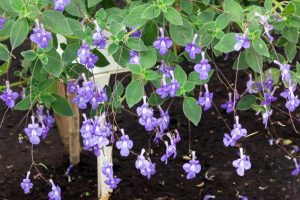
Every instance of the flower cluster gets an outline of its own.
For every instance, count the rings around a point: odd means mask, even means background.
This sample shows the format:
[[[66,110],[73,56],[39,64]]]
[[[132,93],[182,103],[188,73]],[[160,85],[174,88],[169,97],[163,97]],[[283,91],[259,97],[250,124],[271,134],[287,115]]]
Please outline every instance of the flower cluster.
[[[42,136],[43,130],[40,126],[39,123],[35,123],[35,118],[33,115],[31,118],[32,122],[33,123],[29,124],[28,125],[24,130],[24,131],[29,139],[30,143],[34,144],[35,145],[39,144],[40,142],[40,136]]]
[[[49,181],[52,186],[52,190],[48,193],[48,199],[51,200],[61,200],[61,190],[59,186],[54,184],[53,180],[51,178]]]
[[[153,44],[154,48],[158,50],[160,54],[160,55],[164,55],[168,53],[168,50],[173,44],[172,40],[168,37],[166,37],[164,36],[164,32],[163,28],[160,28],[160,31],[161,35],[156,41],[155,40]]]
[[[31,192],[29,191],[33,188],[33,184],[29,178],[30,174],[30,170],[29,172],[28,170],[26,178],[24,179],[23,180],[21,184],[20,183],[22,190],[23,188],[24,193],[27,194]]]
[[[235,146],[236,142],[241,138],[247,136],[247,130],[243,128],[242,127],[240,123],[239,125],[239,118],[237,115],[235,118],[236,124],[235,122],[234,127],[231,131],[230,135],[226,133],[224,135],[223,142],[226,147],[231,146]]]
[[[65,7],[66,7],[70,4],[70,0],[53,0],[55,6],[55,10],[59,11],[60,12],[64,11]]]
[[[131,50],[130,51],[130,55],[129,64],[140,64],[140,57],[138,52]]]
[[[99,156],[100,154],[101,149],[109,144],[109,136],[111,136],[112,130],[112,125],[108,122],[105,119],[105,113],[104,113],[100,116],[95,116],[94,119],[88,119],[85,114],[83,114],[84,120],[80,129],[81,137],[82,135],[84,148],[86,150],[93,151],[96,156]]]
[[[265,32],[271,43],[274,41],[274,38],[275,37],[271,36],[270,31],[274,29],[274,27],[272,25],[268,23],[269,17],[267,16],[262,15],[256,12],[255,11],[255,16],[260,18],[260,22],[264,27]]]
[[[83,81],[82,86],[80,87],[77,80],[73,83],[74,82],[69,82],[68,85],[68,92],[71,94],[77,94],[72,100],[73,104],[74,103],[78,105],[79,109],[86,109],[88,104],[92,105],[91,106],[93,110],[97,109],[99,105],[103,103],[108,101],[108,97],[105,89],[103,87],[103,89],[99,86],[95,86],[94,82],[92,81],[87,80],[84,73],[83,75],[82,73]]]
[[[205,89],[205,91],[204,95],[201,91],[198,99],[198,104],[204,107],[204,111],[206,111],[212,107],[213,93],[210,93],[208,89],[208,85],[206,84],[204,85]]]
[[[6,88],[5,92],[2,92],[4,93],[0,95],[1,100],[5,103],[7,107],[12,108],[15,106],[15,101],[18,97],[20,95],[16,92],[13,92],[10,88],[9,82],[7,80],[6,83]]]
[[[183,166],[184,171],[187,173],[187,179],[191,179],[195,177],[197,173],[199,173],[201,170],[201,166],[198,160],[196,160],[195,151],[192,151],[191,153],[192,155],[192,159],[188,162],[190,163],[185,163]]]
[[[180,85],[177,80],[176,80],[174,76],[174,72],[173,71],[169,71],[169,72],[171,79],[170,83],[167,83],[166,79],[166,75],[164,73],[162,76],[162,81],[161,86],[156,89],[156,93],[161,96],[162,100],[163,99],[170,95],[170,97],[174,97],[175,96],[177,92],[180,87]]]
[[[37,44],[38,48],[47,48],[50,40],[52,39],[52,36],[50,32],[46,31],[43,24],[38,21],[40,20],[36,19],[36,26],[33,30],[33,32],[30,36],[30,40],[35,43]]]
[[[208,61],[209,60],[205,59],[205,52],[201,52],[202,58],[202,59],[199,63],[194,66],[194,70],[198,73],[199,73],[199,76],[200,80],[204,80],[208,79],[209,75],[209,72],[211,68],[211,66]]]
[[[104,49],[106,45],[106,40],[107,40],[105,35],[103,31],[99,26],[99,25],[95,19],[94,22],[96,28],[95,32],[92,37],[93,41],[93,45],[94,45],[100,48],[100,49]]]
[[[233,161],[232,164],[236,169],[237,174],[240,176],[244,176],[245,170],[249,170],[251,167],[251,163],[249,157],[250,156],[244,155],[243,150],[243,148],[240,148],[240,158],[236,160]]]
[[[0,17],[0,30],[1,30],[7,21],[6,18],[5,18],[1,16]]]
[[[178,132],[176,130],[177,134],[176,137],[174,137],[170,134],[172,133],[167,133],[167,135],[170,141],[170,142],[169,144],[166,140],[165,142],[166,148],[166,153],[161,157],[161,161],[165,162],[165,164],[167,164],[169,157],[173,156],[173,159],[175,159],[177,155],[176,144],[181,140]]]
[[[98,60],[99,59],[96,55],[92,53],[88,44],[83,42],[82,46],[78,49],[77,54],[77,55],[79,59],[79,63],[86,66],[86,67],[90,69],[94,68],[95,64]]]
[[[116,177],[114,177],[113,172],[113,164],[110,162],[105,162],[101,170],[102,170],[102,173],[106,176],[107,180],[104,181],[106,185],[107,184],[111,189],[114,189],[118,187],[116,186],[120,183],[121,179]]]
[[[145,151],[145,149],[142,149],[141,153],[138,157],[135,163],[135,167],[139,170],[142,175],[147,177],[149,180],[153,174],[154,175],[156,171],[155,170],[155,164],[151,162],[152,161],[148,158],[147,160],[144,155]]]
[[[36,118],[37,118],[39,123],[41,124],[42,130],[42,138],[45,139],[50,129],[51,128],[52,128],[55,122],[55,118],[51,115],[50,114],[48,109],[46,112],[46,114],[43,113],[44,107],[45,106],[39,105],[38,104],[36,114]]]
[[[133,147],[133,143],[132,140],[130,140],[128,135],[125,134],[124,129],[121,129],[122,136],[121,136],[120,140],[116,142],[116,146],[120,151],[121,156],[126,157],[129,155],[129,150]]]

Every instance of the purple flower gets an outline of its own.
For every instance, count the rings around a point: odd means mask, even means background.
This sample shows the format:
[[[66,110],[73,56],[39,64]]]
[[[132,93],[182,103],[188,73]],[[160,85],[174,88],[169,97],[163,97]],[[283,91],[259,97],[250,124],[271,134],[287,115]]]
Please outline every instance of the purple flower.
[[[160,117],[161,118],[157,119],[157,124],[160,128],[162,132],[163,131],[167,129],[169,125],[170,119],[168,112],[169,111],[163,111],[161,107],[162,106],[158,106],[158,107],[160,111]]]
[[[280,96],[287,99],[288,98],[291,96],[290,89],[291,88],[294,93],[296,90],[296,84],[292,84],[289,88],[285,89],[284,91],[280,93]]]
[[[113,164],[110,162],[105,162],[101,170],[103,174],[107,177],[113,177]]]
[[[148,179],[150,179],[152,175],[154,175],[156,171],[155,170],[155,164],[153,163],[148,159],[147,159],[144,157],[145,149],[142,149],[141,153],[138,157],[135,163],[135,167],[140,170],[140,171],[143,176],[147,176]]]
[[[82,125],[80,129],[80,132],[83,139],[90,139],[92,137],[93,133],[93,129],[94,127],[91,120],[89,118],[88,120],[85,114],[83,114],[83,116],[84,120]]]
[[[204,196],[203,200],[215,199],[215,195],[208,194]]]
[[[145,149],[142,149],[141,152],[142,153],[138,156],[136,161],[135,164],[136,169],[139,169],[140,170],[142,166],[143,166],[146,161],[146,158],[144,157]]]
[[[197,63],[194,67],[194,69],[198,74],[199,72],[199,76],[200,80],[204,80],[208,79],[209,75],[209,72],[211,68],[211,65],[209,64],[207,59],[205,59],[205,52],[200,53],[202,54],[202,59],[198,65]]]
[[[146,119],[142,118],[139,118],[139,123],[144,126],[147,131],[153,131],[154,129],[157,125],[157,119],[154,117],[148,117]]]
[[[107,184],[110,188],[110,189],[114,189],[118,187],[116,186],[120,183],[121,179],[116,177],[110,177],[109,179],[104,181],[106,185]]]
[[[90,69],[94,68],[95,64],[98,60],[98,58],[95,54],[91,53],[89,46],[85,43],[84,42],[77,52],[77,55],[79,59],[79,63],[84,65],[88,68]]]
[[[161,81],[162,83],[160,87],[156,89],[156,93],[161,96],[162,99],[166,98],[169,94],[169,89],[170,89],[166,82],[166,78],[164,74],[162,75],[162,79]]]
[[[164,34],[163,28],[160,28],[161,37],[157,38],[157,39],[153,44],[154,48],[155,48],[160,51],[158,52],[162,55],[163,55],[167,54],[168,50],[168,48],[170,48],[173,44],[172,40],[168,37],[165,37]]]
[[[61,200],[61,190],[59,186],[54,184],[53,180],[51,179],[48,181],[51,183],[52,187],[52,191],[49,192],[48,195],[49,200]]]
[[[243,152],[243,148],[240,148],[240,158],[238,159],[233,161],[232,164],[236,169],[237,174],[240,176],[244,176],[244,174],[245,170],[249,170],[251,168],[251,164],[250,161],[249,156],[244,155]]]
[[[300,102],[298,98],[298,95],[295,96],[293,90],[291,86],[289,87],[290,93],[290,94],[287,99],[287,101],[285,105],[286,108],[291,112],[292,112],[299,106]]]
[[[171,97],[174,97],[175,96],[177,92],[180,87],[180,85],[176,79],[175,78],[173,71],[170,71],[171,77],[171,81],[169,85],[168,84],[169,89],[169,93]]]
[[[268,91],[264,93],[264,100],[260,103],[263,105],[270,106],[272,102],[276,101],[277,99],[278,98],[274,97],[274,94],[277,88],[278,87],[274,87],[273,91],[272,92]]]
[[[93,41],[93,45],[97,46],[101,49],[104,49],[106,45],[106,37],[103,31],[99,26],[99,25],[95,19],[94,22],[94,23],[96,27],[96,30],[92,37]]]
[[[131,37],[140,38],[142,34],[141,31],[137,30],[135,31],[130,35]],[[135,27],[131,27],[129,28],[130,30],[131,31],[135,30]]]
[[[191,59],[195,59],[196,55],[200,53],[201,52],[201,48],[196,45],[195,43],[198,36],[199,35],[195,34],[193,39],[192,43],[187,44],[185,48],[185,51],[188,52]]]
[[[1,30],[7,21],[4,17],[0,16],[0,30]]]
[[[44,26],[41,22],[40,24],[38,19],[36,19],[36,26],[33,30],[33,32],[30,36],[30,40],[35,43],[37,44],[38,48],[47,48],[50,40],[52,39],[52,34],[44,29]]]
[[[71,94],[76,94],[78,91],[79,87],[78,82],[78,78],[75,82],[71,81],[68,81],[67,86],[68,92]]]
[[[40,138],[39,138],[42,134],[43,130],[39,125],[38,123],[35,123],[35,117],[33,116],[31,117],[32,121],[32,124],[28,124],[27,128],[24,129],[24,130],[26,134],[29,139],[30,143],[34,144],[35,145],[39,144],[40,142]]]
[[[236,51],[240,51],[242,49],[240,48],[248,49],[250,46],[251,45],[250,42],[246,36],[246,35],[248,31],[247,28],[245,32],[245,33],[241,35],[240,34],[236,34],[236,43],[234,47],[234,48]]]
[[[165,140],[166,149],[166,153],[161,157],[161,161],[165,162],[166,165],[168,161],[168,158],[172,156],[173,154],[173,159],[175,159],[177,155],[176,146],[176,144],[173,139],[171,135],[169,134],[171,133],[167,133],[167,137],[168,136],[170,140],[170,144],[166,141]]]
[[[269,79],[265,79],[263,83],[263,84],[267,89],[271,90],[273,86],[274,80],[273,82],[272,73],[270,73],[270,75]]]
[[[130,50],[130,57],[129,64],[138,64],[139,66],[140,62],[140,58],[139,53],[133,50]]]
[[[164,61],[163,59],[161,62],[161,67],[160,65],[159,71],[167,77],[171,78],[171,72],[175,71],[174,70],[174,67],[170,66],[167,66],[165,62]]]
[[[279,65],[281,71],[281,75],[282,79],[283,80],[287,83],[290,83],[291,79],[290,70],[290,65],[288,64],[283,64],[276,60],[274,60],[274,63],[278,65]]]
[[[270,32],[273,28],[273,26],[268,23],[269,16],[268,18],[268,16],[264,16],[256,12],[255,11],[255,16],[259,17],[260,18],[260,22],[264,27],[265,32],[271,43],[272,43],[274,39],[271,35]]]
[[[93,92],[93,95],[89,102],[94,110],[97,109],[100,104],[108,101],[108,97],[105,89],[102,89],[101,86],[98,85],[96,88],[96,91]]]
[[[249,79],[246,84],[247,89],[246,90],[248,93],[253,94],[258,93],[259,89],[257,86],[256,82],[254,80],[253,82],[252,76],[253,75],[249,74]]]
[[[152,117],[153,115],[153,109],[149,107],[149,105],[146,100],[147,97],[145,96],[143,96],[143,105],[139,107],[137,107],[137,110],[136,110],[139,117],[143,118],[144,119],[149,118],[147,117]]]
[[[188,162],[190,163],[185,163],[183,166],[184,171],[187,173],[187,179],[191,179],[195,177],[197,173],[199,173],[201,170],[201,166],[198,160],[196,160],[195,151],[192,151],[192,159]]]
[[[132,140],[130,140],[128,135],[125,135],[124,130],[125,129],[121,129],[122,136],[121,136],[120,140],[116,142],[116,146],[120,151],[121,156],[127,157],[129,154],[129,150],[133,147],[133,143]]]
[[[206,84],[204,86],[206,91],[205,92],[203,97],[202,94],[203,94],[201,91],[198,99],[198,104],[202,106],[204,106],[204,111],[206,111],[212,107],[212,105],[213,93],[210,93],[208,89],[208,85]]]
[[[239,195],[238,198],[240,198],[242,200],[248,200],[247,196],[245,196]]]
[[[10,108],[13,108],[15,105],[15,101],[18,97],[19,96],[17,92],[13,92],[10,88],[9,82],[7,80],[6,82],[6,88],[5,92],[2,92],[4,93],[0,95],[1,100]]]
[[[300,172],[300,165],[297,161],[295,157],[293,160],[295,164],[295,168],[291,173],[292,176],[297,176]]]
[[[55,6],[55,10],[60,11],[58,12],[62,12],[65,8],[66,7],[70,4],[70,0],[53,0]]]
[[[247,134],[247,130],[243,128],[242,127],[240,123],[239,125],[239,117],[237,116],[235,117],[236,123],[235,122],[234,127],[231,131],[230,135],[226,133],[224,135],[223,142],[226,147],[231,146],[235,146],[236,142],[241,138],[246,136]]]
[[[234,104],[235,104],[232,100],[232,93],[229,93],[228,95],[229,99],[228,102],[225,103],[221,105],[221,108],[226,109],[226,112],[229,113],[233,111],[234,109]]]
[[[21,188],[23,189],[25,194],[28,194],[33,187],[33,184],[29,178],[30,174],[30,170],[29,172],[28,170],[27,175],[25,179],[24,178],[21,184]]]
[[[272,110],[267,108],[268,107],[265,107],[266,111],[267,112],[262,113],[263,121],[264,126],[265,124],[265,128],[267,128],[268,121],[273,112]]]

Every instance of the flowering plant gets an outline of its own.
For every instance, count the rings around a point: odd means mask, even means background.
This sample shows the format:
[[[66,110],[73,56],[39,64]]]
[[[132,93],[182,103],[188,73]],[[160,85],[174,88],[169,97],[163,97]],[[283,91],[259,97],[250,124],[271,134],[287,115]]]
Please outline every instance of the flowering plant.
[[[223,141],[226,147],[235,147],[240,150],[240,158],[232,162],[239,176],[243,176],[251,167],[250,154],[245,154],[242,139],[249,136],[246,129],[242,127],[243,121],[239,119],[238,112],[250,109],[263,116],[262,123],[267,127],[269,119],[273,113],[273,104],[279,97],[286,100],[285,109],[293,122],[293,114],[299,106],[297,91],[300,80],[300,64],[295,62],[300,24],[300,0],[283,1],[269,0],[263,1],[207,0],[199,1],[181,0],[127,1],[122,9],[110,0],[2,0],[0,6],[0,40],[7,42],[0,43],[0,59],[4,61],[0,68],[0,75],[8,73],[15,49],[21,45],[28,37],[32,43],[31,49],[23,52],[22,70],[13,72],[21,80],[13,83],[6,79],[6,85],[0,86],[1,98],[10,110],[28,110],[32,112],[31,121],[23,131],[32,145],[38,145],[47,135],[54,122],[51,112],[64,116],[73,116],[69,101],[57,93],[56,81],[63,82],[67,87],[68,93],[75,95],[71,102],[78,106],[84,119],[80,131],[85,150],[93,151],[96,156],[101,155],[103,148],[109,145],[115,146],[120,152],[121,156],[127,157],[131,152],[137,156],[135,166],[142,175],[150,179],[156,173],[155,164],[151,160],[152,152],[142,148],[140,153],[136,153],[131,150],[134,144],[127,132],[117,125],[114,116],[118,113],[134,106],[138,123],[145,128],[145,132],[154,134],[154,143],[161,143],[166,152],[160,159],[167,165],[169,159],[175,159],[177,154],[176,146],[180,144],[180,133],[176,130],[169,130],[169,106],[174,100],[183,99],[182,110],[189,121],[196,126],[200,122],[202,113],[214,107],[223,109],[235,119],[235,123],[224,136]],[[229,56],[234,58],[233,69],[228,69],[235,73],[235,80],[229,80],[235,84],[224,83],[228,91],[228,101],[221,105],[215,105],[210,79],[216,73],[221,73],[214,61],[214,57],[227,59]],[[99,85],[93,81],[93,68],[109,66],[109,62],[100,50],[105,49],[120,67],[129,69],[131,77],[130,84],[125,84],[124,79],[115,82],[113,86]],[[189,147],[190,160],[181,167],[187,174],[187,179],[191,179],[201,172],[200,156]],[[107,177],[106,184],[115,189],[121,180],[113,175],[113,164],[107,161],[101,171]],[[242,69],[250,75],[243,91],[237,91],[237,76]],[[61,189],[50,179],[49,183],[53,188],[48,195],[50,199],[60,199]],[[31,167],[21,185],[26,194],[34,187],[30,180]],[[297,176],[299,169],[295,155],[291,155],[297,168],[291,173]],[[58,43],[58,35],[66,38],[66,44]],[[22,87],[22,92],[17,94],[17,87]],[[276,96],[275,91],[281,90],[280,96]],[[193,70],[189,69],[185,63],[193,66]],[[58,53],[58,49],[63,49],[63,54]]]

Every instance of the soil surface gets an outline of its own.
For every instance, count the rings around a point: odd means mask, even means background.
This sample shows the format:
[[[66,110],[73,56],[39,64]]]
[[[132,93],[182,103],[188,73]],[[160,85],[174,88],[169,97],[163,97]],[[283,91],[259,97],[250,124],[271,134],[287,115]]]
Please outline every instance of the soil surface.
[[[271,146],[268,141],[272,136],[276,139],[281,138],[286,144],[290,140],[292,144],[284,146],[288,151],[292,151],[294,145],[300,145],[300,136],[295,133],[291,124],[289,116],[275,109],[273,115],[269,133],[265,130],[260,117],[252,111],[238,112],[241,124],[248,130],[248,134],[260,131],[252,136],[242,140],[242,145],[246,150],[251,160],[252,168],[246,172],[244,177],[238,177],[231,163],[238,158],[237,152],[238,148],[226,148],[222,141],[224,133],[229,131],[224,121],[232,128],[233,124],[233,114],[227,114],[222,110],[212,109],[203,113],[201,121],[198,127],[191,126],[191,148],[196,151],[202,167],[200,174],[194,180],[186,180],[182,165],[186,162],[182,157],[188,154],[189,138],[189,124],[182,111],[182,100],[176,100],[171,106],[169,111],[171,118],[170,129],[178,129],[182,139],[177,146],[178,158],[169,160],[167,166],[159,160],[165,150],[165,146],[162,142],[155,146],[151,141],[151,147],[154,152],[151,158],[156,164],[156,173],[150,180],[140,175],[134,164],[137,156],[133,155],[123,159],[115,149],[113,154],[115,174],[122,179],[118,188],[112,193],[111,200],[129,200],[134,199],[157,200],[174,199],[179,200],[202,199],[207,194],[213,194],[218,199],[225,200],[238,199],[237,195],[246,195],[249,199],[276,200],[281,200],[285,199],[298,200],[300,196],[300,176],[292,177],[291,172],[294,168],[293,162],[285,157],[286,153],[276,145]],[[6,107],[0,102],[0,115],[2,119],[5,113],[3,124],[0,130],[0,200],[31,200],[47,199],[47,195],[51,188],[33,171],[32,177],[34,185],[31,194],[25,195],[21,189],[20,184],[31,164],[31,145],[25,140],[19,144],[19,136],[23,135],[22,131],[26,123],[26,119],[20,124],[27,112],[6,111]],[[72,169],[68,177],[64,175],[69,165],[68,157],[65,153],[56,127],[54,127],[46,139],[39,145],[34,147],[34,158],[36,162],[45,164],[47,168],[39,167],[40,171],[46,179],[52,178],[62,189],[62,199],[70,200],[85,199],[96,199],[97,192],[96,159],[92,152],[82,152],[81,163]],[[120,127],[124,128],[134,143],[133,151],[138,152],[143,148],[147,148],[150,136],[137,122],[137,118],[127,112],[117,115],[117,121]],[[214,92],[214,103],[219,109],[221,104],[227,100],[227,94],[226,87],[218,80],[216,72],[209,84],[210,90]],[[216,62],[219,68],[228,80],[234,80],[235,74],[231,68],[233,61],[220,60]],[[247,76],[244,72],[239,72],[238,87],[239,92],[243,91]],[[9,80],[13,82],[18,80],[11,74],[20,68],[20,61],[14,61],[10,71]],[[7,77],[0,77],[2,86]],[[20,47],[15,54],[20,59]],[[284,109],[281,99],[277,105]],[[184,66],[188,71],[192,70],[192,66]],[[295,122],[296,127],[300,130],[299,122]],[[295,113],[300,113],[298,109]]]

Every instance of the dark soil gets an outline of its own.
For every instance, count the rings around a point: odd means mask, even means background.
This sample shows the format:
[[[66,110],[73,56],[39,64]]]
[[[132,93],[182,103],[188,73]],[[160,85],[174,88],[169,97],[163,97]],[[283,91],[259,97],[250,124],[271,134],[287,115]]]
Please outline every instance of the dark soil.
[[[231,128],[233,124],[233,115],[220,111],[222,118],[214,108],[203,113],[201,121],[198,127],[191,126],[191,148],[196,151],[202,166],[202,172],[193,180],[186,180],[182,166],[186,161],[181,158],[188,153],[189,129],[188,122],[184,116],[181,106],[181,99],[173,103],[169,110],[171,118],[171,129],[177,128],[180,133],[182,140],[177,146],[179,154],[175,160],[170,160],[167,166],[159,160],[165,149],[165,145],[161,143],[157,145],[151,144],[154,154],[151,158],[156,164],[156,173],[150,181],[140,175],[134,164],[137,156],[131,155],[127,158],[121,158],[118,151],[114,150],[114,160],[115,174],[123,180],[113,193],[111,199],[117,200],[124,199],[154,199],[158,200],[171,199],[201,199],[207,194],[215,194],[217,199],[226,200],[237,199],[237,195],[246,195],[250,199],[268,199],[281,200],[285,199],[298,200],[300,196],[300,176],[293,178],[290,174],[294,167],[293,162],[284,157],[285,153],[277,146],[270,146],[268,141],[271,137],[264,128],[260,118],[252,111],[238,113],[242,124],[251,133],[258,131],[258,133],[242,141],[243,145],[251,159],[252,168],[246,172],[245,177],[239,177],[230,162],[238,158],[237,148],[225,148],[222,141],[223,135],[228,129],[223,120],[227,122]],[[31,162],[31,146],[25,139],[20,145],[18,135],[23,135],[22,130],[25,125],[25,121],[17,128],[26,113],[8,111],[5,117],[3,125],[0,131],[0,199],[22,200],[29,199],[47,199],[47,194],[51,188],[39,177],[35,177],[33,190],[30,194],[24,195],[20,187],[20,183],[25,176]],[[61,187],[63,199],[71,200],[82,199],[96,199],[97,193],[96,158],[92,153],[83,151],[80,164],[72,169],[70,173],[71,181],[64,174],[69,165],[68,157],[65,153],[56,127],[54,127],[46,140],[39,145],[34,147],[34,158],[36,162],[45,164],[48,169],[39,168],[45,178],[51,178]],[[150,136],[138,123],[136,117],[126,112],[116,116],[120,127],[124,128],[134,142],[133,150],[138,153],[143,147],[148,148],[148,143]],[[270,132],[276,138],[290,139],[295,144],[300,145],[300,136],[296,134],[292,127],[288,116],[278,112],[274,109],[273,122]],[[214,103],[219,107],[227,98],[226,88],[218,80],[216,74],[208,86],[214,93]],[[234,80],[234,72],[231,68],[232,62],[219,60],[218,64],[225,76],[230,80]],[[243,91],[244,84],[248,76],[241,72],[238,79],[239,91]],[[9,79],[12,83],[15,80],[11,74],[19,68],[20,62],[13,62]],[[0,115],[2,119],[6,110],[5,105],[0,103]],[[205,179],[205,175],[214,176],[213,180]],[[292,151],[292,145],[285,146],[286,150]],[[6,78],[1,76],[1,86]],[[281,122],[285,127],[281,126],[277,121]],[[295,122],[299,130],[299,122]],[[37,174],[33,171],[32,178]],[[186,65],[187,70],[192,68]],[[19,52],[15,56],[20,57]],[[295,113],[299,113],[298,109]]]

